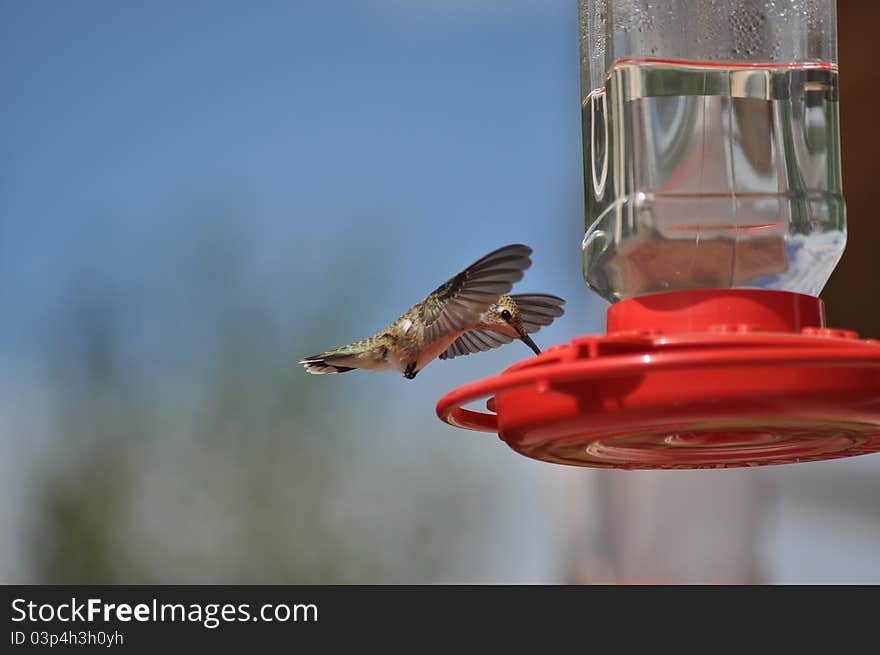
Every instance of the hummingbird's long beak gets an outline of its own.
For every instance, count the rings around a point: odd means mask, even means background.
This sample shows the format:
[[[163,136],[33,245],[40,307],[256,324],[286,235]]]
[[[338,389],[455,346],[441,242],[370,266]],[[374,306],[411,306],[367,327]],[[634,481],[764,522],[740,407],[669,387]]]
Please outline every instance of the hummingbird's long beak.
[[[516,330],[519,335],[521,340],[527,345],[537,354],[541,354],[541,350],[534,342],[523,327]]]

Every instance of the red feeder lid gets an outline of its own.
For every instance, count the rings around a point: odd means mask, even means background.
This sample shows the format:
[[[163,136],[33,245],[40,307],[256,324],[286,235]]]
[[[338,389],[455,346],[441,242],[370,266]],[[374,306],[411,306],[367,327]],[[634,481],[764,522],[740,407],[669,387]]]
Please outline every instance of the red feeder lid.
[[[514,365],[497,376],[465,385],[445,395],[437,405],[438,416],[450,425],[497,433],[515,452],[544,461],[581,466],[634,469],[716,468],[814,461],[880,451],[880,340],[860,340],[855,332],[825,328],[823,305],[819,298],[786,292],[758,290],[701,290],[658,294],[621,301],[608,309],[606,334],[581,337]],[[463,405],[488,396],[488,413],[467,410]]]

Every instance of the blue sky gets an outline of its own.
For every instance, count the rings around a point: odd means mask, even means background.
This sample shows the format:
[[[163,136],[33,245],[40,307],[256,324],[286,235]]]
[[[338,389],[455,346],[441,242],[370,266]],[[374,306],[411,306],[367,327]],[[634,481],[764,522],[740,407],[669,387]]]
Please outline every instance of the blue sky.
[[[396,498],[401,470],[409,476],[414,502],[449,479],[468,481],[471,494],[505,501],[482,520],[485,534],[467,537],[489,545],[462,560],[481,563],[483,579],[510,578],[536,580],[549,574],[538,481],[553,471],[512,453],[496,439],[451,428],[437,421],[433,406],[444,392],[532,355],[523,344],[431,366],[412,383],[396,375],[307,376],[295,359],[366,336],[380,329],[458,270],[500,245],[522,241],[534,247],[534,264],[517,290],[557,293],[569,299],[566,317],[535,337],[542,348],[602,328],[605,306],[583,283],[579,261],[583,226],[576,4],[567,0],[487,2],[392,0],[258,2],[0,2],[0,78],[4,95],[0,131],[0,296],[7,311],[0,325],[1,406],[6,407],[8,476],[1,513],[15,510],[24,524],[40,509],[30,491],[52,462],[65,469],[63,433],[50,418],[57,401],[83,402],[74,370],[84,364],[82,333],[89,320],[107,320],[122,354],[121,385],[139,389],[158,422],[186,434],[186,420],[198,420],[214,370],[224,371],[215,354],[219,325],[247,332],[246,358],[288,362],[295,383],[311,385],[322,406],[300,432],[325,428],[325,438],[346,445],[348,431],[375,454],[358,468],[363,479],[343,501],[386,520],[361,489],[380,487]],[[18,527],[0,546],[0,568],[19,572],[29,551]],[[174,461],[178,452],[170,437],[159,450]],[[240,383],[260,367],[245,363]],[[499,557],[500,543],[516,547]]]
[[[317,303],[339,304],[340,337],[353,338],[380,327],[464,265],[503,243],[522,241],[535,247],[535,265],[526,278],[528,289],[580,296],[569,311],[583,323],[565,337],[600,327],[602,305],[586,290],[580,277],[578,245],[582,234],[581,169],[575,2],[433,2],[377,0],[315,2],[0,3],[0,75],[5,87],[0,166],[0,288],[17,309],[16,320],[3,328],[6,342],[18,353],[59,316],[77,286],[98,286],[120,298],[134,318],[129,333],[154,331],[148,324],[193,260],[215,248],[212,235],[223,233],[246,253],[247,289],[279,304],[278,320],[291,327],[318,314]],[[369,270],[351,281],[346,298],[326,298],[319,290],[354,252],[369,262]]]

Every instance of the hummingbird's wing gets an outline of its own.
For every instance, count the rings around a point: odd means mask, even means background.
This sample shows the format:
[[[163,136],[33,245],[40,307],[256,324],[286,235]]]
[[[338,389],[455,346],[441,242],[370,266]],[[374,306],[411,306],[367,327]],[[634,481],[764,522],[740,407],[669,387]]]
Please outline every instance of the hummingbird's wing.
[[[425,342],[431,342],[445,335],[465,329],[475,324],[483,312],[511,289],[514,283],[522,279],[524,272],[531,264],[529,256],[532,251],[527,245],[513,244],[496,250],[482,258],[440,286],[421,303],[421,318],[425,326]]]
[[[528,333],[536,332],[543,326],[548,326],[557,318],[564,314],[563,306],[566,301],[560,297],[548,294],[511,294],[510,298],[516,303],[521,318]]]
[[[474,329],[466,332],[454,341],[447,350],[439,355],[439,359],[451,359],[455,357],[489,350],[504,345],[513,341],[513,338],[503,333],[485,330],[478,330]]]
[[[555,318],[563,315],[565,300],[559,297],[548,294],[511,294],[510,298],[516,303],[521,318],[528,333],[536,332],[543,326],[550,325]],[[455,357],[489,350],[511,342],[513,338],[504,333],[486,330],[469,330],[456,339],[446,351],[439,356],[442,359],[450,359]]]

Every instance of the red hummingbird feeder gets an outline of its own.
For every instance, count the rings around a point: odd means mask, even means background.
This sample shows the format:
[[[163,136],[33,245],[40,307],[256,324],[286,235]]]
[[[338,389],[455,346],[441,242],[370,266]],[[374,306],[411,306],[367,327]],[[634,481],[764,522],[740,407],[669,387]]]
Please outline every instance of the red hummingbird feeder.
[[[811,461],[880,452],[880,341],[826,326],[820,292],[844,250],[846,230],[840,170],[836,50],[836,6],[834,0],[819,0],[803,11],[793,3],[731,4],[731,11],[702,15],[699,3],[686,0],[651,4],[580,0],[585,198],[584,275],[588,285],[609,301],[606,334],[585,336],[513,365],[499,375],[462,386],[440,399],[437,415],[452,426],[497,433],[515,452],[548,462],[593,467],[633,469],[721,468]],[[487,413],[463,406],[487,397]]]

